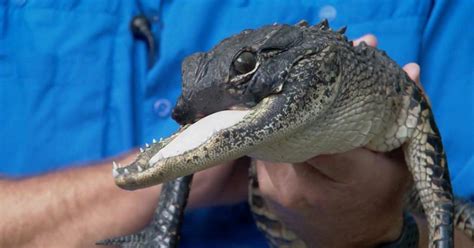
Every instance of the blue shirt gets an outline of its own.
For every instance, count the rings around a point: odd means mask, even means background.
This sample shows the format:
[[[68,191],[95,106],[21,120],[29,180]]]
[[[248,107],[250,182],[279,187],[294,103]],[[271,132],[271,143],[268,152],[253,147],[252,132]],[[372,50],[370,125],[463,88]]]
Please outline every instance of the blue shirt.
[[[253,28],[272,23],[295,23],[304,18],[313,24],[326,17],[334,28],[349,24],[348,36],[354,38],[370,32],[379,38],[379,46],[401,65],[413,61],[421,63],[422,81],[431,99],[448,156],[455,193],[464,196],[474,195],[474,185],[470,180],[474,175],[474,130],[473,87],[474,77],[473,50],[473,29],[463,27],[463,23],[469,23],[473,5],[471,0],[449,1],[340,1],[332,0],[310,1],[259,1],[237,0],[222,1],[148,0],[129,1],[111,0],[92,1],[16,0],[0,0],[0,47],[0,173],[18,177],[43,173],[112,156],[173,132],[178,127],[170,117],[170,111],[180,91],[180,64],[184,57],[198,51],[208,50],[220,40],[245,28]],[[224,240],[228,246],[241,247],[245,245],[261,246],[262,240],[240,238],[235,230],[251,230],[244,237],[250,237],[256,230],[246,218],[235,218],[243,211],[231,211],[227,208],[213,209],[221,214],[204,213],[189,217],[195,225],[210,222],[207,235],[200,231],[201,237],[215,237],[194,241],[194,236],[185,234],[184,246],[193,242],[207,242],[203,247],[219,246],[219,240]],[[136,14],[145,14],[152,23],[152,29],[157,49],[155,66],[147,70],[147,48],[145,43],[132,37],[128,24]],[[238,220],[245,220],[245,224],[228,224],[228,228],[211,229]],[[184,227],[190,232],[197,232],[191,227]]]

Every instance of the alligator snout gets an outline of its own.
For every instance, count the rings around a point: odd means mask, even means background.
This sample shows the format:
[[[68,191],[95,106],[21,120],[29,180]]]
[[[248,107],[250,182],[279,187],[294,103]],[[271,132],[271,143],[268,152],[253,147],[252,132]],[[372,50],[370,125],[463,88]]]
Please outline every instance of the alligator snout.
[[[184,102],[186,101],[183,101],[181,97],[180,97],[177,103],[172,112],[172,117],[175,121],[181,125],[191,124],[191,123],[195,122],[198,117],[196,113],[193,109],[189,107],[190,106]]]

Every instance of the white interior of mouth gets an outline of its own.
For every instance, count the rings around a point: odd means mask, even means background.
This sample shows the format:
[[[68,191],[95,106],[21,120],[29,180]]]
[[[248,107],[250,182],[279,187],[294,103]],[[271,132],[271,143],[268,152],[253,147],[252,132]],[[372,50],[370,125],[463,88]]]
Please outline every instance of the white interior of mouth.
[[[195,148],[207,141],[210,137],[219,131],[232,126],[241,121],[251,110],[226,110],[212,114],[201,119],[187,128],[167,145],[151,158],[149,162],[151,165],[164,158],[175,156],[182,154],[185,152]]]

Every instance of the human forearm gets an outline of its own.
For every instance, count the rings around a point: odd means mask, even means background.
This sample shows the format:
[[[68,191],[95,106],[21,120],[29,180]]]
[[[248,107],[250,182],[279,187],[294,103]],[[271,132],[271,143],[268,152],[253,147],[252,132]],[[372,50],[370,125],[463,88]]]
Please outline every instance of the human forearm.
[[[155,187],[135,192],[130,192],[119,189],[112,180],[110,162],[105,162],[94,166],[88,166],[59,172],[33,178],[15,181],[6,180],[0,181],[0,198],[2,202],[0,209],[0,214],[2,222],[0,226],[0,247],[20,247],[24,246],[33,247],[95,247],[94,242],[100,239],[133,232],[143,226],[150,217],[158,197],[159,187]],[[135,156],[131,155],[122,158],[123,161],[129,160]]]
[[[0,180],[0,197],[2,201],[0,207],[0,247],[95,247],[95,241],[116,236],[133,233],[145,225],[150,219],[158,200],[160,186],[131,192],[120,189],[115,185],[111,173],[111,159],[97,164],[67,170],[32,178],[17,181],[11,180]],[[247,181],[248,159],[244,158],[230,163],[197,173],[195,176],[188,204],[189,208],[233,203],[245,200],[247,195],[246,179]],[[123,164],[128,164],[137,156],[133,153],[116,159]]]

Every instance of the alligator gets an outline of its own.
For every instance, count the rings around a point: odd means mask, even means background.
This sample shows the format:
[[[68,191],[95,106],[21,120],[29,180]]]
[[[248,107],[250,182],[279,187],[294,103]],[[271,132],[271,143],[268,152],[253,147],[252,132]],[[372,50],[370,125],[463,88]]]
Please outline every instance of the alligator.
[[[464,202],[454,201],[445,152],[428,100],[420,88],[385,52],[362,43],[356,46],[345,36],[345,28],[333,31],[326,20],[312,26],[303,20],[295,25],[272,24],[253,30],[249,29],[222,41],[209,52],[193,54],[184,60],[182,66],[182,93],[173,111],[173,118],[182,125],[179,131],[170,137],[146,146],[131,165],[114,165],[113,174],[116,184],[123,189],[132,190],[163,183],[162,193],[153,219],[149,226],[137,234],[100,241],[99,244],[111,245],[118,244],[127,247],[176,247],[178,242],[180,227],[193,173],[245,156],[255,159],[279,162],[302,162],[318,155],[339,153],[362,147],[378,152],[387,152],[401,148],[414,183],[414,196],[408,205],[417,206],[418,211],[425,213],[429,226],[430,247],[453,247],[454,226],[463,230],[473,241],[474,207]],[[265,233],[270,245],[276,247],[306,247],[304,243],[271,213],[259,195],[254,169],[251,169],[250,202],[259,228]],[[279,225],[270,225],[271,220]],[[271,230],[277,226],[279,230]]]

